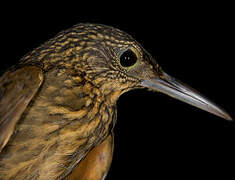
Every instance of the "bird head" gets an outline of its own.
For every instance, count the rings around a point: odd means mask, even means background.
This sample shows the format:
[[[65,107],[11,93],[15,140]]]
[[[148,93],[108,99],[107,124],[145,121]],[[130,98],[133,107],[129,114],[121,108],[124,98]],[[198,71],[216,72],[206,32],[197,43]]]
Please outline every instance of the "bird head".
[[[78,71],[82,71],[86,75],[86,79],[99,88],[102,93],[106,95],[111,95],[112,102],[116,101],[120,95],[132,89],[145,88],[166,94],[172,97],[196,107],[202,109],[225,119],[229,120],[233,119],[224,110],[187,85],[177,80],[164,72],[157,62],[136,40],[126,33],[115,28],[103,25],[91,24],[80,24],[57,36],[63,39],[59,41],[63,42],[64,36],[74,42],[68,44],[76,50],[75,54],[80,57],[79,62],[73,63],[73,67]]]

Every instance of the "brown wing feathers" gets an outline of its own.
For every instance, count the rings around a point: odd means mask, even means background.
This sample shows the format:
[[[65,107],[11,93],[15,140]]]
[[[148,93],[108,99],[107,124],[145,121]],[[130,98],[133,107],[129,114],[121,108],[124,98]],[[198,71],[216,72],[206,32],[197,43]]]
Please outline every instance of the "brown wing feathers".
[[[4,74],[0,79],[0,152],[4,147],[7,143],[13,132],[16,124],[32,99],[42,83],[43,77],[42,71],[39,67],[29,66],[13,71],[9,71]]]

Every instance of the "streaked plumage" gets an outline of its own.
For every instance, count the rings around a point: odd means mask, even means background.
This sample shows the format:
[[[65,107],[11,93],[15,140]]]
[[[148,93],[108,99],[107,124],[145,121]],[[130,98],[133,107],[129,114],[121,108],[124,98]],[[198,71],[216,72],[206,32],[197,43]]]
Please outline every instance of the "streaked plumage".
[[[230,120],[229,115],[205,99],[201,99],[194,95],[189,88],[182,90],[184,87],[168,76],[161,70],[155,60],[130,36],[124,32],[108,26],[91,24],[79,24],[69,29],[60,33],[55,37],[29,53],[21,59],[20,63],[10,68],[0,79],[0,151],[0,179],[65,179],[80,163],[91,150],[102,142],[111,135],[116,119],[116,101],[121,94],[133,89],[146,87],[166,93],[186,102]],[[121,57],[128,49],[136,58],[135,64],[128,63],[124,66],[120,61]],[[112,156],[111,150],[106,152]],[[173,88],[174,92],[168,89]],[[205,101],[206,105],[201,102]]]

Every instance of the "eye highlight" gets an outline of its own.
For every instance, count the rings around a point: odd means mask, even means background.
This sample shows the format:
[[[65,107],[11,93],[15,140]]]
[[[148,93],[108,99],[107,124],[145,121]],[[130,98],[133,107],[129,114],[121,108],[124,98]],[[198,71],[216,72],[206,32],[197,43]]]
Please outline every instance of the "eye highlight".
[[[130,67],[134,65],[137,61],[137,57],[136,54],[131,50],[129,49],[125,51],[120,55],[119,59],[120,61],[120,65],[123,67]]]

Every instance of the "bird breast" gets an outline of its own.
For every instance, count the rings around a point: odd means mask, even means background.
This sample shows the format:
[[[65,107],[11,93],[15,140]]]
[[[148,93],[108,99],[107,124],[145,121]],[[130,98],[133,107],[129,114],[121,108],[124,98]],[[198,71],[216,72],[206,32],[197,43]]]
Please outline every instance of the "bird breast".
[[[51,179],[66,176],[94,146],[100,143],[109,134],[113,127],[116,117],[116,111],[115,104],[110,104],[112,96],[106,97],[95,87],[81,76],[72,77],[65,69],[53,69],[45,73],[44,81],[40,90],[31,103],[18,123],[14,134],[8,144],[0,154],[0,180],[4,175],[4,178],[8,177],[20,179],[30,179],[38,177],[42,179]]]

